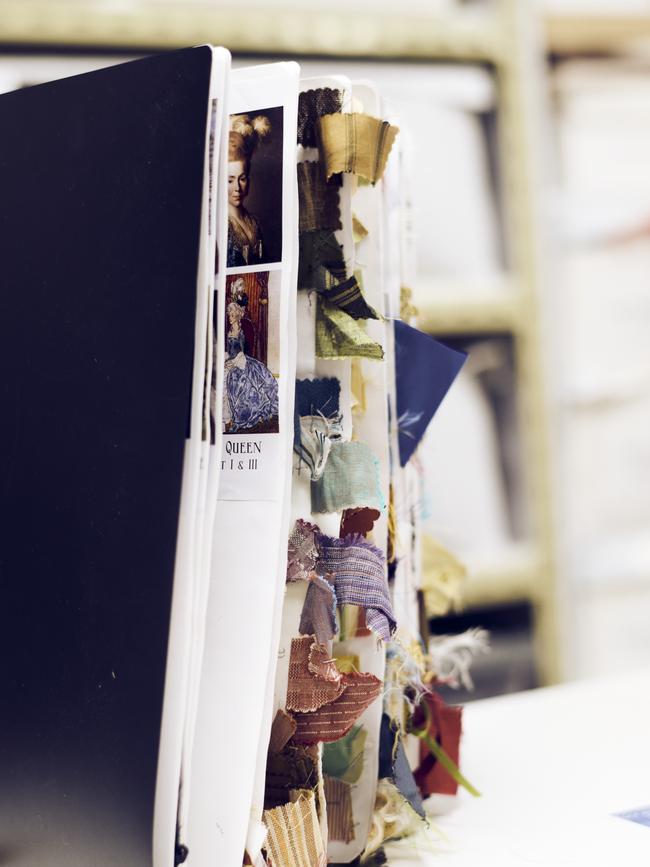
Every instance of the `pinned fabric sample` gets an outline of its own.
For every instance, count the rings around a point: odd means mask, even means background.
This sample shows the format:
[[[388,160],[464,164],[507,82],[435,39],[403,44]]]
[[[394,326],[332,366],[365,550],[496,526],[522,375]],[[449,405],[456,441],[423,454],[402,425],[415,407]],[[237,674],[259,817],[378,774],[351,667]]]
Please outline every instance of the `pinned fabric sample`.
[[[356,113],[348,114],[337,113],[321,117],[317,123],[318,136],[322,159],[324,160],[327,178],[339,173],[353,173],[373,183],[381,178],[385,169],[388,156],[399,131],[397,127],[369,115]]]
[[[450,348],[435,340],[430,336],[398,320],[394,321],[398,429],[400,460],[401,466],[405,466],[417,447],[425,432],[428,425],[466,360],[467,354]]]
[[[294,739],[297,743],[314,744],[320,742],[328,743],[337,740],[347,734],[359,717],[381,692],[383,684],[381,680],[369,673],[341,674],[341,681],[345,691],[334,701],[320,707],[317,711],[306,713],[296,713],[297,731]]]
[[[272,864],[284,867],[326,867],[326,854],[316,810],[315,794],[311,791],[298,790],[293,802],[264,812],[263,821],[268,829],[266,849]]]
[[[319,551],[316,540],[320,532],[318,527],[300,519],[295,524],[289,536],[288,547],[287,578],[288,582],[308,580],[313,572],[319,555]]]
[[[342,93],[336,89],[328,88],[319,88],[299,93],[297,133],[297,142],[307,148],[318,146],[318,140],[316,135],[315,124],[318,119],[324,115],[340,112],[342,107]]]
[[[340,440],[343,433],[342,416],[327,418],[321,415],[299,416],[297,433],[299,440],[297,442],[294,436],[294,450],[309,469],[311,481],[318,481],[323,475],[333,443]]]
[[[370,508],[358,508],[344,510],[341,520],[340,531],[340,537],[343,538],[347,536],[359,534],[365,536],[373,530],[374,524],[380,517],[380,511]]]
[[[285,711],[280,708],[277,712],[272,725],[268,749],[270,753],[280,753],[285,747],[295,733],[297,726],[295,720]]]
[[[349,508],[368,506],[383,510],[384,506],[381,496],[377,461],[369,447],[365,443],[336,441],[331,444],[329,456],[321,479],[311,483],[312,512],[317,513],[328,513],[339,512]]]
[[[459,764],[460,742],[462,730],[462,707],[447,705],[436,692],[428,692],[421,698],[426,707],[417,706],[413,718],[413,728],[422,728],[428,724],[428,735],[441,746],[445,753],[457,768]],[[434,793],[456,795],[458,787],[458,782],[431,752],[424,741],[421,746],[421,764],[415,772],[415,779],[422,793],[426,797]]]
[[[333,701],[346,690],[341,675],[322,665],[323,657],[319,645],[310,637],[292,639],[291,644],[288,685],[286,703],[287,710],[293,711],[312,712]]]
[[[348,843],[355,838],[350,785],[344,781],[324,775],[324,787],[327,806],[328,833],[331,840]]]
[[[340,185],[326,182],[321,164],[317,161],[304,161],[297,164],[299,203],[299,229],[301,233],[322,230],[337,230],[342,228],[341,217],[339,205],[339,193]]]
[[[319,291],[331,287],[331,281],[340,282],[347,278],[347,269],[342,246],[338,242],[333,232],[329,230],[304,232],[299,235],[299,251],[298,288],[302,290],[315,290]]]
[[[393,729],[390,718],[387,714],[383,714],[381,724],[379,754],[379,768],[378,775],[379,779],[389,778],[414,810],[423,818],[426,817],[421,794],[408,761],[400,734]]]
[[[318,568],[332,575],[334,580],[338,604],[343,605],[349,604],[365,608],[366,625],[382,639],[389,640],[396,627],[395,620],[384,571],[384,553],[361,537],[349,537],[338,539],[321,536],[319,541],[320,553]]]
[[[320,290],[321,297],[343,310],[355,319],[371,319],[378,320],[379,316],[373,308],[368,305],[362,293],[358,274],[355,275],[326,289]]]
[[[380,360],[384,357],[383,348],[369,337],[367,333],[352,316],[320,295],[317,300],[316,323],[316,356],[320,358],[337,359],[345,358],[362,357]]]
[[[334,588],[325,577],[313,575],[310,581],[304,603],[300,621],[299,630],[302,635],[315,635],[317,642],[321,645],[332,639],[336,631],[336,615],[337,601]]]
[[[365,728],[355,725],[344,737],[334,742],[324,745],[322,764],[324,774],[344,781],[351,784],[357,783],[362,775],[364,760],[364,753],[367,737],[367,732]]]

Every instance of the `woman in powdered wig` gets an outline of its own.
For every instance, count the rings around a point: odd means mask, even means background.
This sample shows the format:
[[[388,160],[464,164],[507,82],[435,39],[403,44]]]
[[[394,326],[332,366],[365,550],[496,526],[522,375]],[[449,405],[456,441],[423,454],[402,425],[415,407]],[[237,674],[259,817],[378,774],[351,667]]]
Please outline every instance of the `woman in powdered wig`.
[[[251,119],[248,115],[232,115],[230,122],[228,161],[228,210],[229,214],[227,260],[227,267],[243,266],[257,264],[263,261],[263,241],[259,223],[256,217],[248,212],[244,206],[244,201],[249,192],[250,184],[249,174],[252,157],[257,146],[267,138],[271,131],[271,124],[267,117],[259,115]]]
[[[269,433],[278,431],[278,382],[264,363],[248,354],[253,348],[246,345],[250,341],[245,332],[245,324],[251,325],[250,321],[245,319],[248,303],[244,280],[240,277],[233,282],[231,293],[232,300],[226,308],[226,353],[223,404],[223,429],[225,433]]]

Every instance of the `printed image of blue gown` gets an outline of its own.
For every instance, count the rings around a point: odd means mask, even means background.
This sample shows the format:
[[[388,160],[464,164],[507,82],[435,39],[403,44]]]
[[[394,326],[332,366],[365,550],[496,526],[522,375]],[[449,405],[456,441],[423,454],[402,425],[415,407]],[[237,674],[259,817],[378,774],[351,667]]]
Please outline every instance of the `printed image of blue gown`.
[[[278,383],[264,363],[246,354],[244,332],[240,329],[236,335],[229,334],[227,338],[227,358],[225,364],[224,403],[224,430],[229,433],[260,432],[278,432]]]

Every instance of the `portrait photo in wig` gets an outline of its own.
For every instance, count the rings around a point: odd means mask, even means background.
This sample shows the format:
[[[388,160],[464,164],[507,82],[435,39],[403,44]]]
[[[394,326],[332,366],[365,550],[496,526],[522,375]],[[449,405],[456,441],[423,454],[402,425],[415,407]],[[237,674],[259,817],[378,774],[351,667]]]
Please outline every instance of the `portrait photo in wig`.
[[[283,107],[273,107],[242,114],[231,115],[228,144],[228,234],[227,267],[241,267],[278,262],[282,259],[282,193]]]

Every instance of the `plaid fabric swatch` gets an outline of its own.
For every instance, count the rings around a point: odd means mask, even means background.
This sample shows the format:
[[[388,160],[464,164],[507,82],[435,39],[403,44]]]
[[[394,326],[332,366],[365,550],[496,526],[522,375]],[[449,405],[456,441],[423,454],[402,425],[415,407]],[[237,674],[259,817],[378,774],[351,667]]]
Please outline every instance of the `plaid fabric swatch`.
[[[366,114],[352,113],[339,113],[322,116],[317,122],[317,127],[321,156],[324,162],[327,178],[339,173],[353,173],[375,184],[383,175],[389,154],[399,129],[386,122]]]
[[[377,320],[380,318],[376,312],[366,301],[363,295],[358,274],[344,280],[320,291],[321,296],[347,313],[355,319],[373,319]]]
[[[301,233],[322,230],[336,230],[342,228],[339,204],[339,193],[340,185],[326,182],[320,161],[304,161],[297,164],[299,207],[299,229]]]
[[[332,841],[341,841],[347,844],[355,838],[350,785],[339,779],[335,779],[326,775],[324,779],[325,796],[327,805],[328,835]]]
[[[335,677],[329,676],[331,672],[322,667],[322,649],[311,637],[293,639],[291,645],[286,709],[290,711],[312,712],[338,698],[346,688],[341,675]]]
[[[362,357],[380,360],[385,356],[382,346],[370,338],[364,329],[352,316],[320,295],[317,300],[316,321],[316,354],[317,358],[336,359]]]
[[[263,821],[268,830],[266,845],[267,857],[272,867],[326,867],[326,854],[316,810],[315,794],[311,791],[300,790],[296,793],[294,801],[264,812]]]
[[[321,536],[318,541],[320,553],[317,569],[332,576],[339,605],[355,605],[365,609],[366,624],[382,639],[389,640],[396,627],[391,601],[385,576],[385,564],[383,552],[359,536],[346,537],[343,539]]]
[[[356,724],[344,737],[334,742],[324,745],[322,763],[323,773],[332,778],[336,778],[351,784],[357,783],[362,775],[364,763],[364,753],[367,737],[367,730]]]
[[[367,506],[383,510],[384,506],[381,494],[377,461],[368,445],[360,442],[333,441],[323,473],[320,479],[311,483],[311,495],[312,513],[329,513],[340,512],[346,509]],[[327,570],[323,569],[319,574],[326,574]]]
[[[347,734],[360,716],[382,691],[383,682],[370,673],[341,674],[341,681],[344,686],[344,691],[335,701],[322,706],[314,712],[295,714],[297,729],[294,739],[297,743],[314,744],[320,742],[328,743],[337,740]]]
[[[318,142],[315,127],[316,120],[326,114],[340,112],[342,107],[342,92],[331,88],[319,88],[299,93],[298,111],[297,142],[305,147],[318,147]]]
[[[336,621],[337,602],[334,587],[325,577],[313,575],[310,581],[303,607],[299,628],[301,635],[314,635],[318,643],[322,645],[332,639],[337,630]]]

